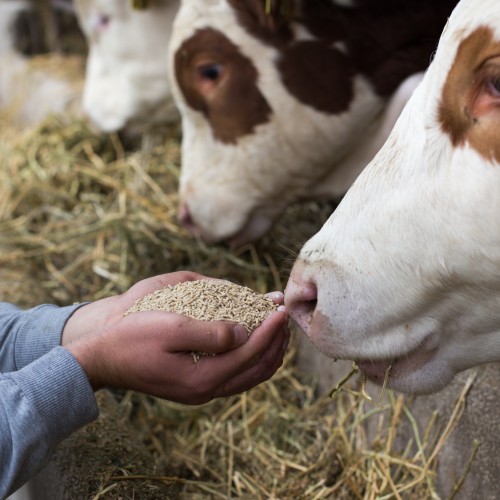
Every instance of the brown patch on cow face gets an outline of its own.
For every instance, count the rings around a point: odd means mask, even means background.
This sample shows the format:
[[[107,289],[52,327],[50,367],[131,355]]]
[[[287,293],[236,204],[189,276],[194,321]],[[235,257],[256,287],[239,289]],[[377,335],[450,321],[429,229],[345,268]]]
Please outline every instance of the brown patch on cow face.
[[[382,97],[389,97],[405,78],[427,68],[443,27],[457,0],[404,0],[386,0],[382,1],[356,0],[353,7],[344,7],[327,0],[226,0],[234,11],[239,24],[251,35],[278,50],[277,68],[288,91],[301,102],[325,113],[343,112],[347,109],[353,96],[352,83],[355,75],[362,75],[370,81],[376,94]],[[297,39],[294,29],[297,25],[303,27],[315,39],[306,41]],[[266,5],[272,8],[266,13]]]
[[[303,103],[321,111],[333,114],[347,111],[354,94],[353,87],[353,81],[355,74],[355,69],[352,64],[350,57],[322,42],[310,41],[305,41],[294,44],[283,51],[278,61],[278,68],[281,74],[283,83],[289,91]]]
[[[253,132],[256,126],[268,122],[271,114],[271,108],[257,86],[258,73],[252,62],[222,33],[209,27],[199,30],[182,44],[175,54],[174,59],[176,79],[188,105],[194,109],[203,113],[209,121],[215,138],[224,143],[236,143],[238,139]]]
[[[283,0],[275,0],[270,2],[270,11],[266,10],[267,3],[263,0],[227,0],[229,4],[235,12],[238,19],[239,24],[255,37],[271,45],[281,44],[285,41],[291,41],[293,38],[289,22],[293,16],[296,5],[296,0],[289,0],[286,3],[287,9],[283,8],[284,4]]]
[[[493,33],[488,27],[480,27],[461,42],[454,61],[443,88],[439,110],[439,120],[443,130],[450,136],[454,146],[460,146],[467,143],[486,159],[500,164],[500,41],[494,39]]]

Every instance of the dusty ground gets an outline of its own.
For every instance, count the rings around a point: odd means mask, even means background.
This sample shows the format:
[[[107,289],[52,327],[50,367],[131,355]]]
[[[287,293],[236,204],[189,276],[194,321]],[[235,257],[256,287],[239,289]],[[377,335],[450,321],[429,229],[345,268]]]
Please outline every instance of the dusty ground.
[[[178,498],[181,484],[142,478],[146,476],[175,476],[177,471],[169,471],[160,468],[152,455],[137,436],[136,431],[123,415],[123,410],[110,393],[102,390],[98,395],[100,414],[99,418],[71,436],[58,447],[49,465],[31,485],[32,491],[36,491],[35,500],[74,499],[90,499],[105,498],[109,500],[128,499],[139,499],[150,500]]]

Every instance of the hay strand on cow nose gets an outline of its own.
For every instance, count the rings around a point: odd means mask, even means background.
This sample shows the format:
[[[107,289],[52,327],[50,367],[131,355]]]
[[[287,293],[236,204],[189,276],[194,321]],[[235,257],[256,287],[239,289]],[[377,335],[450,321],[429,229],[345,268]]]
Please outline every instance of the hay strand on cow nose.
[[[198,320],[209,321],[229,321],[241,324],[245,327],[249,336],[269,314],[277,309],[277,305],[270,299],[254,291],[247,287],[238,285],[228,281],[220,280],[203,279],[199,280],[182,282],[174,286],[168,286],[152,293],[139,300],[127,311],[125,315],[136,312],[153,310],[166,311],[191,317]],[[200,356],[208,354],[195,352],[191,354],[196,363]]]

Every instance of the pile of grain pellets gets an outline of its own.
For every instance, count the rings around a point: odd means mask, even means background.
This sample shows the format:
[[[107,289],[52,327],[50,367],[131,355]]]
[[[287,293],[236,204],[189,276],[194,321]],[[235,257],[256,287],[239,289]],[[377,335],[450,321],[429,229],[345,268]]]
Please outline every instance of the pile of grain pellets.
[[[125,314],[142,311],[154,310],[159,311],[166,311],[188,316],[195,319],[206,321],[227,321],[236,322],[245,326],[249,334],[277,307],[271,299],[255,292],[248,287],[242,286],[223,280],[196,280],[183,282],[173,286],[168,286],[152,293],[137,301]]]

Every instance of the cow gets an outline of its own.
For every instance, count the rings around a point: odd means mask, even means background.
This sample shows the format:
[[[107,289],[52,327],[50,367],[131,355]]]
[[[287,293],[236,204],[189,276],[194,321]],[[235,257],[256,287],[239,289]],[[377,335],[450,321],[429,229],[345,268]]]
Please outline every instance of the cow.
[[[75,0],[75,6],[82,29],[87,39],[89,48],[83,98],[84,111],[97,128],[105,132],[118,131],[126,127],[134,127],[154,123],[173,123],[178,121],[178,114],[171,96],[168,79],[167,51],[172,25],[178,6],[178,0],[149,0],[144,9],[135,9],[131,0]]]
[[[14,127],[23,127],[36,124],[51,114],[72,116],[81,115],[80,103],[83,80],[83,57],[76,55],[52,54],[39,54],[40,47],[34,39],[24,38],[27,44],[19,44],[19,33],[20,21],[27,18],[36,19],[34,6],[30,1],[16,0],[0,0],[0,67],[0,114]],[[28,52],[35,55],[31,57],[25,56]]]
[[[387,386],[403,392],[421,394],[438,391],[448,384],[458,372],[486,363],[500,360],[500,3],[496,0],[461,0],[453,12],[439,42],[435,56],[421,83],[414,92],[385,144],[355,182],[322,229],[304,245],[290,275],[285,294],[285,303],[293,317],[319,351],[332,358],[353,360],[368,379],[380,383],[388,376]]]
[[[172,92],[181,114],[183,131],[179,219],[184,226],[207,241],[224,241],[236,246],[258,239],[268,231],[286,207],[299,200],[339,199],[384,142],[402,108],[430,61],[445,22],[457,0],[285,0],[183,0],[174,24],[169,52],[169,62]]]

